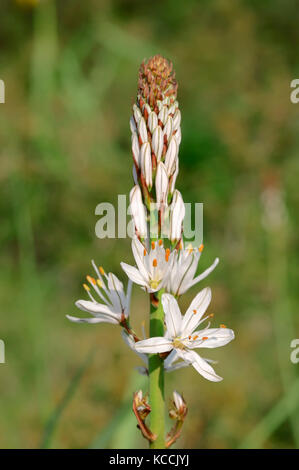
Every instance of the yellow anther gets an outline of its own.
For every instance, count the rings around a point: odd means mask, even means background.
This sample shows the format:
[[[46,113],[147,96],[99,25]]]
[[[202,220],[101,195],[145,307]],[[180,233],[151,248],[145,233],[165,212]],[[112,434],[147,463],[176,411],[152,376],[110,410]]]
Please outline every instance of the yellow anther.
[[[88,285],[84,283],[83,286],[86,291],[90,291],[90,289]]]
[[[214,313],[212,313],[208,315],[209,318],[213,318],[214,317]]]
[[[101,288],[103,288],[104,284],[103,283],[100,279],[96,279],[98,280],[96,281],[98,286]]]
[[[102,266],[101,267],[100,265],[99,270],[102,276],[103,275],[105,274],[105,272]]]

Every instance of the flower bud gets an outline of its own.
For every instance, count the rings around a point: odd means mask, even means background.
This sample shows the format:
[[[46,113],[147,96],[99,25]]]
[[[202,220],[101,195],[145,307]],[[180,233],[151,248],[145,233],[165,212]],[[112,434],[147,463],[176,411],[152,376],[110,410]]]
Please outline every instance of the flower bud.
[[[152,162],[151,157],[150,144],[147,142],[142,145],[140,153],[140,161],[142,174],[144,175],[145,180],[146,184],[149,189],[150,190],[152,186]]]
[[[152,147],[158,162],[161,158],[161,157],[163,149],[163,132],[160,126],[157,126],[154,131],[153,133],[152,140]]]
[[[142,196],[141,191],[139,185],[135,185],[130,193],[130,204],[131,212],[135,227],[137,234],[142,238],[147,238],[147,232],[146,211],[142,201]]]
[[[173,201],[170,207],[170,232],[169,237],[172,243],[181,239],[182,229],[182,225],[185,214],[185,206],[181,194],[178,190],[175,190],[173,196]]]
[[[156,200],[158,209],[167,202],[168,188],[169,181],[165,166],[162,162],[159,162],[157,168],[156,178],[155,182],[156,194]]]

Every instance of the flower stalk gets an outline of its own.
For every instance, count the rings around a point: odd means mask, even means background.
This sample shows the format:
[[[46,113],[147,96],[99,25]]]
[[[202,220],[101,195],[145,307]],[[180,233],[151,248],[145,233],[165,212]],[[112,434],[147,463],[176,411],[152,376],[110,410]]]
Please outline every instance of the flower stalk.
[[[154,449],[160,449],[165,448],[164,436],[165,432],[165,408],[164,385],[164,361],[159,354],[151,354],[149,357],[149,366],[148,370],[149,374],[149,384],[151,411],[150,421],[151,427],[151,431],[156,435],[156,439],[150,443],[150,447]],[[157,294],[158,305],[155,301],[155,306],[151,301],[150,316],[150,336],[152,337],[162,335],[164,334],[164,314],[162,306],[161,297],[164,290],[162,288]]]

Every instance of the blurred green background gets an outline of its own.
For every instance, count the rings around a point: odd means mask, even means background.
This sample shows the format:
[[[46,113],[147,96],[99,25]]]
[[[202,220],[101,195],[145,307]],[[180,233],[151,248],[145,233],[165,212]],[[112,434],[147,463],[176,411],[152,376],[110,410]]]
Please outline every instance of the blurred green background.
[[[133,448],[147,445],[139,435],[131,409],[132,392],[145,383],[133,368],[141,362],[122,342],[118,328],[107,325],[76,325],[66,321],[65,314],[76,314],[74,300],[86,297],[81,285],[93,259],[126,280],[119,266],[120,260],[132,262],[129,240],[98,240],[94,234],[96,204],[105,201],[116,203],[118,194],[127,194],[132,186],[129,119],[136,92],[138,66],[142,60],[160,52],[174,62],[179,84],[179,100],[182,113],[182,137],[178,186],[186,201],[204,202],[204,251],[199,268],[204,269],[219,255],[221,261],[215,272],[200,286],[211,285],[213,293],[212,308],[216,324],[225,323],[236,331],[236,340],[225,348],[212,351],[209,357],[220,360],[215,370],[225,379],[220,384],[207,382],[190,368],[167,375],[167,396],[175,389],[183,393],[190,410],[178,447],[193,448],[278,447],[299,448],[299,365],[290,363],[291,340],[299,337],[298,307],[299,259],[298,245],[299,201],[299,106],[290,102],[290,81],[298,76],[298,6],[295,0],[204,0],[200,1],[76,0],[2,1],[0,25],[0,77],[6,83],[6,103],[0,106],[1,249],[0,292],[1,299],[0,336],[6,343],[6,364],[0,364],[0,448],[66,447]],[[148,308],[148,299],[137,286],[133,291],[133,323],[139,333]],[[198,291],[196,286],[181,299],[183,309]]]

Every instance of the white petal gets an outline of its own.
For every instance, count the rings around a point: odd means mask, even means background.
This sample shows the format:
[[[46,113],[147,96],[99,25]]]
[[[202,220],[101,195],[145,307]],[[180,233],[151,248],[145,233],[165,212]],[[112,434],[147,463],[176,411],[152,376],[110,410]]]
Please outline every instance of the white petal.
[[[168,108],[166,106],[162,106],[162,107],[159,113],[158,118],[162,123],[164,126],[166,123],[166,122],[168,115]]]
[[[139,236],[146,239],[147,233],[146,211],[142,199],[141,191],[139,185],[135,185],[132,189],[130,193],[130,209],[136,230],[137,230]]]
[[[143,117],[142,117],[139,122],[138,129],[139,135],[141,139],[142,143],[144,143],[148,141],[147,129],[145,121]]]
[[[167,200],[168,188],[168,184],[169,182],[165,166],[162,162],[159,162],[157,168],[156,178],[155,182],[156,192],[156,198],[158,206],[159,208],[161,204],[165,204]]]
[[[97,314],[101,314],[101,313],[109,316],[111,315],[112,317],[117,319],[118,317],[112,309],[106,305],[89,301],[81,300],[79,300],[75,302],[75,304],[80,310],[85,311],[89,313],[97,315]]]
[[[211,301],[211,288],[205,288],[200,292],[196,296],[191,303],[183,319],[182,325],[182,329],[185,335],[187,336],[192,333],[199,323],[203,315],[207,309]]]
[[[153,111],[149,113],[148,122],[148,126],[150,130],[151,133],[153,133],[154,129],[157,127],[158,123],[158,119],[157,114]]]
[[[216,374],[213,368],[203,359],[194,351],[184,350],[180,351],[178,351],[178,353],[182,358],[184,360],[192,364],[192,365],[196,370],[198,372],[205,378],[208,380],[212,381],[217,382],[222,380],[222,378]]]
[[[177,141],[175,136],[173,136],[170,141],[169,144],[165,157],[165,165],[167,172],[168,176],[170,176],[174,173],[175,169],[175,165],[178,149]]]
[[[132,136],[132,149],[133,157],[138,168],[140,167],[140,147],[139,145],[137,133],[134,133]]]
[[[173,125],[173,121],[171,117],[169,116],[166,122],[165,126],[163,130],[164,136],[165,134],[168,142],[171,135],[172,135]]]
[[[120,263],[122,268],[130,279],[135,283],[142,286],[147,287],[148,285],[144,278],[143,277],[140,273],[138,269],[134,267],[123,262]]]
[[[68,315],[65,316],[71,321],[75,323],[86,323],[90,324],[103,323],[107,323],[118,324],[118,322],[111,317],[110,318],[106,316],[102,315],[97,316],[99,317],[89,318],[80,318]]]
[[[171,351],[173,348],[172,342],[163,337],[153,337],[148,339],[140,341],[139,341],[135,344],[135,348],[137,352],[144,353],[161,353]]]
[[[185,208],[183,200],[181,194],[178,190],[174,190],[173,201],[171,205],[170,220],[170,238],[172,242],[181,239],[182,226],[183,220],[185,216]]]
[[[173,127],[176,131],[179,128],[181,120],[181,113],[179,109],[177,109],[173,117]]]
[[[198,335],[198,339],[192,342],[192,348],[214,348],[226,345],[235,338],[233,330],[226,328],[212,328],[195,332],[194,331],[194,335]],[[202,337],[209,338],[202,341]]]
[[[163,147],[163,132],[160,126],[157,126],[154,131],[153,133],[152,140],[152,147],[154,152],[158,162],[161,158]]]
[[[142,145],[140,153],[141,168],[143,175],[144,175],[147,187],[151,188],[152,184],[152,166],[151,155],[150,144],[147,142]]]
[[[138,124],[142,116],[142,114],[139,108],[135,103],[133,106],[133,110],[134,118],[138,126]]]
[[[182,316],[177,302],[175,298],[170,294],[163,294],[161,299],[165,316],[165,320],[167,331],[167,335],[172,338],[175,338],[181,334]]]
[[[216,258],[212,265],[208,268],[202,273],[195,278],[193,280],[190,284],[190,287],[196,284],[205,278],[215,269],[219,262],[219,258]]]

